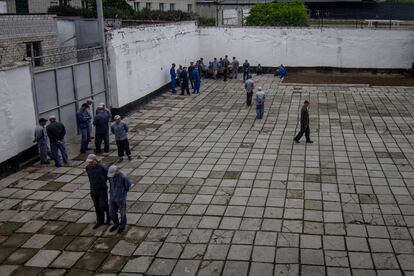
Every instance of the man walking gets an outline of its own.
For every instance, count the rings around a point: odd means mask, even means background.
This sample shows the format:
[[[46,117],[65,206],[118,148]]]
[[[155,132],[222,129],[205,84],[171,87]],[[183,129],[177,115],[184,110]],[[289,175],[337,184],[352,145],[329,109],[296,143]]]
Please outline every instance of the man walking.
[[[53,115],[48,118],[50,123],[46,128],[48,138],[49,137],[51,153],[53,160],[54,158],[55,166],[57,167],[61,167],[59,152],[60,150],[62,157],[63,161],[66,165],[68,162],[68,156],[65,145],[64,138],[66,134],[65,126],[61,123],[56,121],[56,117]]]
[[[301,110],[301,115],[300,130],[296,137],[294,138],[294,142],[297,143],[299,143],[299,141],[303,135],[304,133],[306,138],[306,143],[314,143],[310,139],[309,116],[309,105],[310,105],[309,101],[305,100]]]
[[[244,64],[243,65],[243,82],[244,82],[249,78],[250,64],[249,65],[248,60],[245,60]]]
[[[111,131],[115,136],[116,143],[117,145],[118,151],[119,163],[123,161],[124,152],[127,156],[128,160],[132,160],[131,153],[129,145],[128,136],[128,125],[124,122],[122,121],[120,116],[116,115],[114,119],[115,119],[115,123],[111,125]]]
[[[233,57],[232,66],[232,77],[233,79],[237,79],[239,65],[239,61],[235,58],[237,57]]]
[[[261,87],[259,87],[257,92],[256,93],[256,109],[257,119],[261,119],[263,118],[264,110],[265,97],[265,93],[263,92]]]
[[[97,220],[97,222],[93,229],[96,229],[105,223],[105,213],[106,215],[106,223],[109,224],[110,220],[108,201],[107,173],[107,171],[105,167],[99,163],[98,163],[96,155],[90,153],[85,161],[89,164],[86,167],[86,171],[89,179],[90,185],[90,193],[95,209]]]
[[[228,58],[228,57],[226,54],[225,57],[222,62],[223,66],[223,80],[226,81],[227,81],[228,69],[229,63],[230,65]]]
[[[48,159],[48,155],[50,155],[50,152],[48,144],[48,138],[45,125],[46,125],[47,121],[44,117],[39,119],[39,124],[35,129],[34,138],[33,142],[36,142],[38,147],[39,154],[40,160],[40,164],[50,164],[49,160]]]
[[[250,75],[249,78],[245,81],[246,99],[246,104],[247,106],[251,106],[253,93],[254,87],[254,82],[251,77]]]
[[[78,127],[80,131],[81,135],[81,143],[80,152],[85,154],[88,149],[89,151],[88,145],[90,141],[90,126],[91,118],[90,113],[86,110],[88,109],[88,105],[84,102],[79,110],[76,115]]]
[[[108,176],[110,187],[110,207],[109,207],[111,219],[114,225],[110,229],[110,233],[118,229],[118,233],[122,233],[126,227],[127,221],[127,217],[126,202],[127,194],[131,186],[130,179],[113,164],[108,170]],[[120,215],[120,221],[118,220]]]
[[[102,140],[104,143],[104,150],[107,154],[109,151],[109,125],[110,117],[108,113],[103,107],[99,106],[95,117],[93,123],[95,127],[95,153],[99,153],[101,152],[101,148]]]
[[[188,68],[184,67],[180,74],[181,82],[181,95],[184,95],[184,92],[187,91],[187,95],[190,95],[189,86],[189,82],[187,69]]]
[[[192,74],[193,76],[194,81],[194,85],[193,94],[196,93],[200,93],[201,79],[201,78],[200,74],[198,70],[193,70]]]
[[[177,93],[176,92],[176,76],[177,78],[176,73],[175,65],[173,62],[171,69],[170,69],[171,85],[171,89],[173,94]]]

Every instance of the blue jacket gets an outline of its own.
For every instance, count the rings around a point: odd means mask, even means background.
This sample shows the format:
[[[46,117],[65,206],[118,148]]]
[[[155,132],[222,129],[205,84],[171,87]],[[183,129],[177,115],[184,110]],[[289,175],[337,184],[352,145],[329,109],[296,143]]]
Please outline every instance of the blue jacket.
[[[88,111],[86,110],[79,110],[76,114],[77,122],[78,126],[80,129],[89,128],[89,126],[91,122],[91,117]]]
[[[128,125],[124,122],[121,121],[119,124],[116,121],[111,127],[111,131],[115,136],[116,141],[123,141],[128,139]]]
[[[200,75],[198,71],[197,70],[193,70],[192,75],[193,79],[197,82],[200,82]]]
[[[171,67],[170,72],[171,79],[176,79],[176,72],[175,67]]]
[[[250,68],[250,64],[245,62],[243,65],[243,70],[244,72],[248,72]]]
[[[86,167],[86,171],[89,179],[90,185],[90,189],[91,193],[106,193],[107,191],[107,168],[102,165],[98,163],[96,166],[88,165]]]
[[[129,179],[125,174],[121,172],[119,175],[115,175],[111,178],[109,178],[110,188],[110,199],[111,201],[120,202],[125,201],[127,196],[127,192],[128,192],[131,186],[130,180]]]
[[[180,78],[183,84],[186,85],[188,84],[188,72],[185,70],[183,70],[180,74]]]

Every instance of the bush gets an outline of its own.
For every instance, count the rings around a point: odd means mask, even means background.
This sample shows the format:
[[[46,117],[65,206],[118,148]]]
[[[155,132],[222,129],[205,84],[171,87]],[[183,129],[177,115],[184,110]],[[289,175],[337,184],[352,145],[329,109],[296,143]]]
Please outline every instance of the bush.
[[[306,5],[302,2],[293,2],[291,3],[278,3],[256,4],[250,11],[250,15],[246,19],[247,25],[254,26],[308,26],[308,19],[309,19]]]
[[[78,16],[86,18],[92,18],[96,17],[96,13],[94,10],[88,9],[76,8],[68,6],[52,6],[48,8],[48,13],[53,14],[55,14],[59,16]]]
[[[198,24],[201,26],[215,26],[216,24],[216,22],[215,18],[207,17],[199,17],[198,20]]]
[[[178,10],[172,11],[165,11],[153,10],[143,9],[143,10],[139,12],[135,12],[133,18],[131,19],[140,20],[162,21],[182,21],[191,20],[192,18],[191,14]]]

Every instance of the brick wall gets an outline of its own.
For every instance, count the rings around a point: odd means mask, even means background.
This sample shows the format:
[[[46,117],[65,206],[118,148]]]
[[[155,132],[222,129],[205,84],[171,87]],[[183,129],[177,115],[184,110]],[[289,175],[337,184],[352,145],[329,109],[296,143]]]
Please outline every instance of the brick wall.
[[[51,15],[31,15],[0,15],[0,30],[3,30],[0,34],[0,65],[4,65],[23,60],[26,56],[26,43],[29,42],[41,41],[42,52],[59,47],[58,46],[57,27],[55,16]]]
[[[51,6],[59,5],[59,0],[28,0],[29,6],[29,13],[47,13],[48,8]],[[16,11],[15,0],[6,0],[8,13],[16,13]],[[82,0],[70,0],[70,5],[74,7],[82,7]]]

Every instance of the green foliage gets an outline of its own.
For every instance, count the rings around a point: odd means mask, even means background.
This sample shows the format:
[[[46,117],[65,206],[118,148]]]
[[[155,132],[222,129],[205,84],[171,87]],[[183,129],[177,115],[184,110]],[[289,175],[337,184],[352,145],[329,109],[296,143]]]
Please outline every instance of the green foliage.
[[[103,0],[104,14],[104,18],[117,18],[131,20],[165,21],[184,21],[193,19],[191,14],[179,10],[173,11],[163,11],[143,9],[142,11],[137,12],[124,0]],[[75,8],[68,6],[54,6],[49,8],[48,12],[60,16],[78,16],[88,18],[96,17],[96,4],[95,0],[89,0],[88,5],[90,9]]]
[[[70,6],[52,6],[48,8],[48,13],[53,14],[55,14],[59,16],[78,16],[86,18],[92,18],[96,17],[96,12],[90,9],[75,8]]]
[[[209,17],[200,17],[199,16],[198,21],[199,26],[214,26],[216,25],[216,21],[215,18]]]
[[[306,5],[302,2],[293,2],[291,3],[278,3],[256,4],[250,11],[250,15],[246,19],[247,25],[254,26],[308,26],[308,19],[309,19]]]
[[[135,12],[132,19],[139,20],[143,20],[164,21],[183,21],[190,20],[192,19],[191,15],[180,10],[169,11],[165,11],[153,10],[144,9],[139,12]]]

